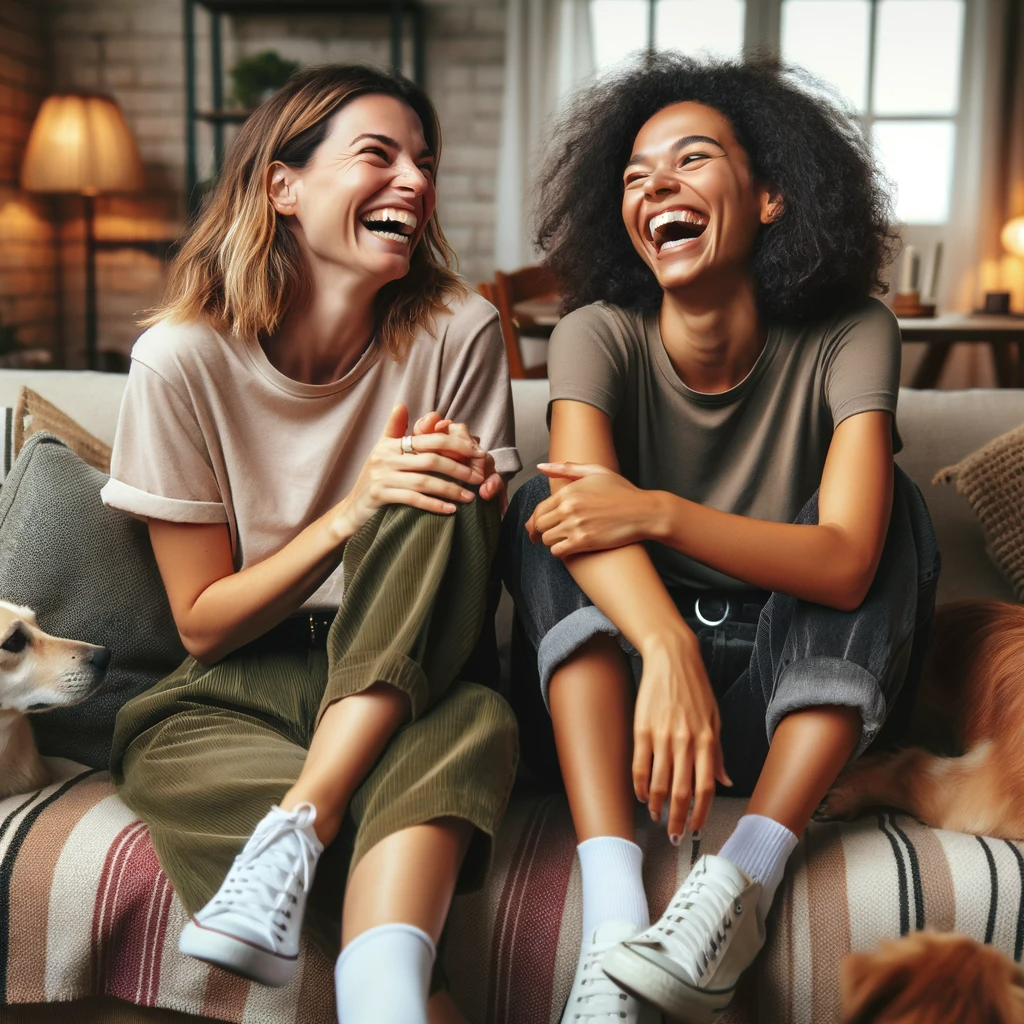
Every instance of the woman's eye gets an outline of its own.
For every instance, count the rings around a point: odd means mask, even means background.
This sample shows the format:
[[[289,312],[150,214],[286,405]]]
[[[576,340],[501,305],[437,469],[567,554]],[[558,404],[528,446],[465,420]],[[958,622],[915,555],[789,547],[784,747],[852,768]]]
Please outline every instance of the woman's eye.
[[[624,183],[626,188],[640,184],[646,179],[647,175],[643,173],[639,173],[633,174],[627,176]]]
[[[376,156],[388,162],[389,157],[386,151],[378,147],[367,147],[361,153],[375,155]]]
[[[684,167],[696,161],[702,161],[708,158],[708,154],[704,153],[690,153],[683,156],[680,162]]]

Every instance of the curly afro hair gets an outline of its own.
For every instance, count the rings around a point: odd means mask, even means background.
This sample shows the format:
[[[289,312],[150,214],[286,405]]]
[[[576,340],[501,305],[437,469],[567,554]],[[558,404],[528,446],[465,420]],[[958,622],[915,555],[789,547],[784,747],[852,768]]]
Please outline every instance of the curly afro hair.
[[[839,312],[864,300],[873,290],[886,291],[879,272],[894,257],[896,244],[890,193],[858,124],[845,110],[823,98],[823,85],[805,73],[762,54],[739,62],[689,58],[675,52],[649,56],[580,93],[556,127],[557,145],[540,180],[537,243],[546,254],[544,262],[561,278],[565,311],[602,299],[622,307],[658,308],[663,295],[655,277],[634,249],[621,218],[622,174],[641,126],[660,109],[677,102],[694,101],[715,109],[728,119],[758,178],[782,199],[783,213],[774,223],[761,227],[750,259],[759,311],[768,322],[800,322]]]

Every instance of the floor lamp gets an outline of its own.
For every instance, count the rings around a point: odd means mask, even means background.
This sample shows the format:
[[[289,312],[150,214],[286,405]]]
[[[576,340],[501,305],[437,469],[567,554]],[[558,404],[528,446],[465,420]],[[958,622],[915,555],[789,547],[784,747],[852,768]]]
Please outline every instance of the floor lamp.
[[[136,143],[117,103],[110,97],[92,94],[64,94],[47,97],[41,106],[29,137],[21,173],[22,188],[29,192],[82,195],[84,204],[85,238],[85,347],[87,368],[96,369],[98,360],[97,327],[95,197],[102,194],[134,192],[142,189],[144,182],[143,170]]]

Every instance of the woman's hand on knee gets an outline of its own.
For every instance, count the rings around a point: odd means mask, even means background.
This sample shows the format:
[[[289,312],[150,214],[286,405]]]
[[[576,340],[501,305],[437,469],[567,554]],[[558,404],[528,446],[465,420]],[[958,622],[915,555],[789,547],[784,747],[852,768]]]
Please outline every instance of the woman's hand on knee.
[[[391,504],[403,504],[426,511],[446,515],[454,514],[459,504],[471,502],[477,495],[466,486],[482,485],[485,479],[481,463],[486,454],[475,441],[460,432],[452,432],[444,421],[435,413],[418,421],[419,431],[408,432],[408,411],[402,403],[392,410],[383,435],[369,455],[349,495],[335,507],[337,532],[346,540],[357,532],[379,508]]]
[[[493,456],[488,452],[482,450],[482,455],[471,460],[470,464],[484,476],[478,491],[480,497],[487,501],[498,498],[501,514],[504,515],[508,507],[507,483],[501,475],[496,472]],[[471,433],[467,424],[440,418],[437,413],[431,413],[417,421],[416,428],[429,429],[463,437],[479,447],[481,439]]]
[[[694,636],[663,638],[643,651],[643,674],[637,698],[634,719],[633,781],[637,797],[648,804],[652,820],[659,820],[668,802],[668,835],[677,843],[684,830],[693,799],[690,829],[700,829],[706,821],[714,795],[716,780],[732,785],[725,772],[720,739],[720,716]]]

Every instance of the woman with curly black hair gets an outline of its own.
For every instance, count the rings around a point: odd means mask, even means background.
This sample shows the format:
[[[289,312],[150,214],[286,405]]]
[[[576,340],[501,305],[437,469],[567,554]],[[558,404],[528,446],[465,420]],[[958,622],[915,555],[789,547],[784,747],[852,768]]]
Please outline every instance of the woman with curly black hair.
[[[889,201],[862,135],[849,116],[778,63],[762,57],[740,65],[661,54],[582,94],[560,126],[560,145],[542,180],[539,241],[562,281],[567,312],[552,336],[549,354],[551,462],[517,494],[504,529],[506,579],[548,709],[578,839],[583,883],[583,944],[563,1021],[643,1020],[640,999],[683,1021],[714,1021],[765,940],[765,917],[797,839],[843,766],[896,723],[912,697],[934,605],[939,555],[922,496],[893,463],[901,339],[894,316],[872,294],[893,248]],[[701,856],[659,922],[650,927],[634,825],[635,793],[674,842],[706,822],[716,782],[751,800],[719,854]],[[523,752],[537,744],[527,722]]]

